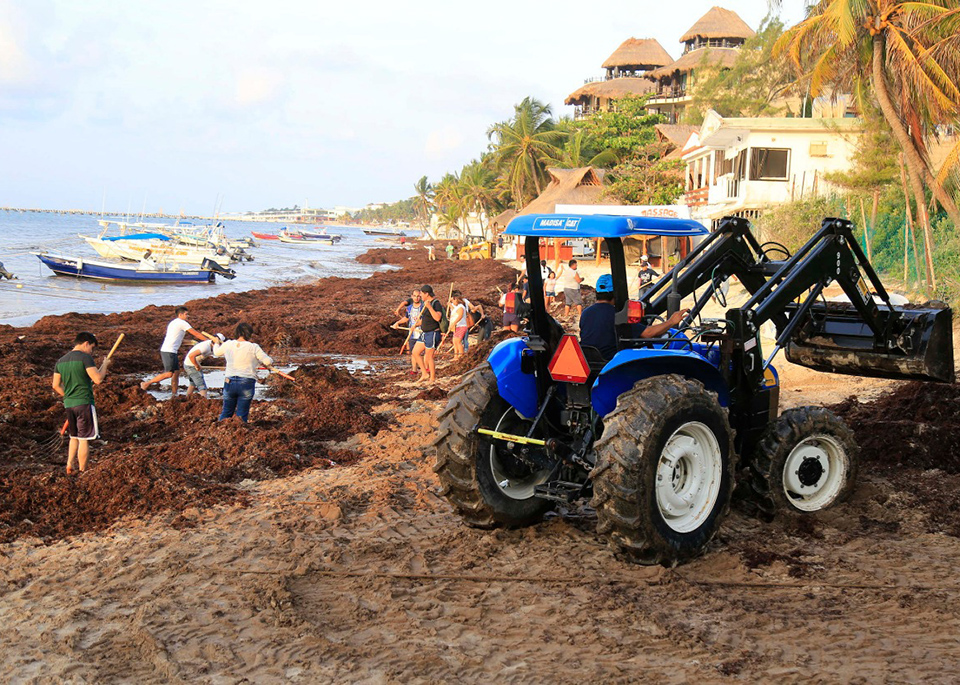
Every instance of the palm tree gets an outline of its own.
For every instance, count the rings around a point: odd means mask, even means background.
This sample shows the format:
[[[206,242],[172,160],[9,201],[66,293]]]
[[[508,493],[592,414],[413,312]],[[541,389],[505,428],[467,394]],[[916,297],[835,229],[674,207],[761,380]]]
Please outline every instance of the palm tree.
[[[434,188],[429,182],[427,176],[422,176],[415,184],[416,195],[413,199],[416,216],[420,220],[422,229],[431,237],[429,229],[430,217],[435,207],[433,202],[434,192]]]
[[[498,167],[505,175],[517,209],[521,209],[531,199],[541,192],[547,163],[557,157],[557,149],[563,142],[565,136],[562,132],[555,130],[550,107],[533,98],[528,97],[515,107],[515,114],[511,120],[494,124],[488,131],[488,136],[493,142],[493,155]]]
[[[925,2],[897,2],[893,0],[821,0],[808,9],[807,18],[785,32],[777,45],[779,51],[788,53],[797,69],[800,80],[808,81],[813,95],[832,85],[845,84],[856,92],[873,94],[885,119],[904,154],[919,218],[924,230],[929,288],[935,288],[932,260],[932,238],[924,191],[925,183],[956,226],[960,226],[960,210],[943,185],[943,174],[935,177],[924,146],[924,137],[938,125],[956,120],[960,113],[960,64],[957,59],[957,23],[959,10],[955,0],[929,0]],[[771,0],[772,5],[779,6],[783,0]]]
[[[469,212],[473,212],[477,214],[481,230],[483,229],[483,217],[489,213],[489,208],[493,205],[496,192],[496,176],[487,166],[480,161],[475,160],[462,169],[460,176],[462,195]]]
[[[554,161],[556,166],[573,169],[589,166],[604,168],[614,166],[620,161],[616,150],[609,148],[598,151],[598,146],[595,135],[581,128],[577,128],[569,132],[563,147],[559,149],[559,155]]]

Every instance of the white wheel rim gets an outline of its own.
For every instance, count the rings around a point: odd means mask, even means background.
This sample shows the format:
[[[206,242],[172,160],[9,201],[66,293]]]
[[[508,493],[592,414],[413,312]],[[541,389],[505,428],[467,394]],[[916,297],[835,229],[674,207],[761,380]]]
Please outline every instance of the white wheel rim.
[[[535,487],[547,481],[552,469],[546,469],[538,472],[534,472],[522,478],[515,478],[508,475],[501,464],[496,451],[495,443],[492,443],[489,449],[489,454],[491,470],[496,486],[503,494],[512,499],[519,500],[525,500],[534,496]],[[504,422],[515,410],[510,407],[498,422],[496,430],[500,431]]]
[[[815,435],[806,438],[795,446],[785,461],[782,480],[785,494],[792,506],[802,511],[810,512],[824,509],[835,501],[843,487],[848,470],[848,462],[846,452],[838,440],[828,435]]]
[[[678,533],[688,533],[700,527],[714,510],[720,493],[723,473],[721,447],[713,431],[702,422],[689,422],[680,427],[668,440],[659,458],[656,475],[656,496],[659,512],[667,526]]]

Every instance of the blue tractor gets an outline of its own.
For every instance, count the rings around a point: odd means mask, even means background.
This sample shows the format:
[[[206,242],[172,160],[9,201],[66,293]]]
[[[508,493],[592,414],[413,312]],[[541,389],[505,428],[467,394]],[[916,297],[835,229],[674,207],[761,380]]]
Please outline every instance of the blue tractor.
[[[854,375],[950,382],[954,380],[951,310],[941,303],[895,307],[854,237],[851,222],[826,218],[818,232],[794,255],[777,243],[759,243],[746,219],[727,217],[713,233],[691,220],[595,215],[527,215],[514,218],[505,233],[524,237],[531,309],[526,337],[504,340],[452,393],[439,422],[435,465],[445,495],[468,524],[477,528],[533,524],[558,503],[591,500],[599,527],[622,556],[637,563],[675,565],[701,554],[728,512],[735,484],[760,515],[810,515],[844,500],[855,486],[859,452],[851,431],[836,415],[821,407],[802,407],[779,414],[779,380],[772,361],[781,349],[792,362],[816,369]],[[614,293],[617,350],[609,358],[566,333],[544,308],[539,246],[543,238],[603,238],[609,251]],[[623,239],[636,236],[697,237],[701,242],[636,300],[629,300]],[[712,297],[723,303],[725,281],[735,276],[751,295],[747,302],[712,320],[700,314]],[[643,329],[676,313],[684,297],[693,302],[681,322],[656,338],[644,337]],[[759,331],[768,320],[776,326],[776,342],[764,357]],[[827,302],[822,295],[825,288],[836,281],[850,302]]]

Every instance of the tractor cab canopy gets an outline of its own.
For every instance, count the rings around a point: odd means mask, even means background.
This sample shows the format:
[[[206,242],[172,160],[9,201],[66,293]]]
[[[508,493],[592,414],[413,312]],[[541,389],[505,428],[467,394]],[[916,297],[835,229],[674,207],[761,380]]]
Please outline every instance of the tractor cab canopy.
[[[578,238],[624,238],[637,235],[675,237],[705,236],[710,232],[699,223],[692,220],[657,217],[609,215],[544,214],[531,214],[514,217],[503,234],[518,236],[573,239]]]

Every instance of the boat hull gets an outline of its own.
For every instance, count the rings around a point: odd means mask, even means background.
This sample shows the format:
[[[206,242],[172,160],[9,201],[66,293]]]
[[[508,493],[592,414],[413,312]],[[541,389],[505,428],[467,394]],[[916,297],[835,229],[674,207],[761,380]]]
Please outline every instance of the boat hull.
[[[160,240],[108,240],[86,236],[80,236],[103,257],[136,261],[141,260],[146,252],[150,251],[155,258],[163,258],[198,266],[202,264],[204,259],[209,259],[214,261],[230,256],[226,255],[218,255],[214,250],[203,250],[170,244]]]
[[[330,238],[321,239],[309,238],[296,238],[288,236],[278,236],[278,239],[282,242],[288,244],[321,245],[332,245],[336,242]]]
[[[77,277],[103,281],[134,283],[214,283],[216,274],[211,270],[201,269],[166,270],[148,270],[135,267],[80,259],[40,253],[36,255],[40,261],[53,271],[56,275]]]
[[[255,232],[251,232],[251,235],[255,238],[265,240],[277,240],[280,238],[276,234],[272,234]]]

